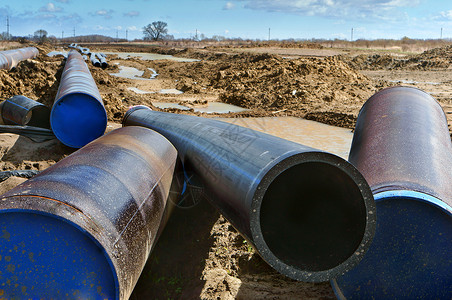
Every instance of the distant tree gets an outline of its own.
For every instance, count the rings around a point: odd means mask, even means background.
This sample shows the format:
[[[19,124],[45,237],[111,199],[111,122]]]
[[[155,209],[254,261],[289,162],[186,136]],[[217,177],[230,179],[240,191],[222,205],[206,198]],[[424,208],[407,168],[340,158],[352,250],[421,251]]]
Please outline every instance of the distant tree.
[[[44,42],[47,38],[47,34],[48,34],[46,30],[41,29],[34,32],[34,38],[40,42]]]
[[[147,40],[156,40],[163,39],[167,33],[168,31],[167,27],[167,23],[162,21],[156,21],[144,27],[143,28],[144,39]]]
[[[226,38],[224,36],[214,35],[213,34],[212,39],[213,39],[217,41],[224,41]]]
[[[2,32],[0,35],[0,40],[11,40],[12,37],[11,34],[6,33],[8,32]]]

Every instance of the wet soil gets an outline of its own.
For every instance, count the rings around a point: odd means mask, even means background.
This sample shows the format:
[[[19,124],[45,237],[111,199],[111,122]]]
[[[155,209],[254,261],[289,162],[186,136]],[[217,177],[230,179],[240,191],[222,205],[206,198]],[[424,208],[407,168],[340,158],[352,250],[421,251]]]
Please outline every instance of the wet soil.
[[[113,55],[108,57],[109,67],[103,70],[87,63],[104,101],[110,123],[109,130],[120,126],[123,114],[132,105],[143,104],[153,107],[153,102],[201,103],[205,106],[206,101],[220,101],[248,108],[248,111],[220,115],[231,118],[275,116],[295,116],[347,128],[353,128],[361,106],[372,94],[385,87],[396,85],[416,86],[432,94],[444,108],[450,126],[452,122],[452,77],[451,68],[452,47],[443,47],[412,55],[406,55],[376,52],[330,51],[317,47],[296,49],[256,47],[252,48],[226,47],[210,47],[203,49],[152,47],[148,45],[97,45],[89,45],[93,50],[135,52],[152,52],[199,59],[197,62],[147,61],[136,59],[121,59]],[[288,279],[271,269],[235,230],[209,203],[201,192],[194,207],[176,208],[153,251],[132,295],[131,299],[324,299],[335,299],[329,283],[301,283]],[[24,61],[11,71],[0,70],[0,100],[16,95],[24,95],[51,107],[56,95],[64,62],[62,57],[47,57],[46,53],[60,48],[49,45],[37,45],[41,54],[35,59]],[[55,140],[42,143],[35,143],[26,138],[0,133],[0,168],[4,170],[25,169],[43,170],[74,151]],[[143,76],[151,76],[147,68],[152,68],[159,74],[155,80],[124,79],[109,75],[118,72],[118,65],[134,67],[145,72]],[[163,89],[177,89],[185,92],[179,95],[154,93],[150,94],[138,94],[128,89],[130,87],[153,92]],[[4,192],[23,181],[12,178],[0,184],[0,192]],[[173,109],[166,109],[171,112],[216,117],[220,114],[205,114]]]

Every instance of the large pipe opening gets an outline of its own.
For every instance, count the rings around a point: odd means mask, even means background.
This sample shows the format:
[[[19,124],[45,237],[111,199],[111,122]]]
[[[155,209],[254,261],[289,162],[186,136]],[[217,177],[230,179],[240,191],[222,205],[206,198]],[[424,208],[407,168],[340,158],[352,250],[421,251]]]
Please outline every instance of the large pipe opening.
[[[336,166],[323,162],[307,162],[290,167],[278,176],[270,184],[263,198],[260,211],[260,224],[263,238],[271,252],[281,261],[303,271],[324,271],[336,267],[351,257],[360,245],[364,237],[366,226],[366,207],[359,187],[352,177]]]

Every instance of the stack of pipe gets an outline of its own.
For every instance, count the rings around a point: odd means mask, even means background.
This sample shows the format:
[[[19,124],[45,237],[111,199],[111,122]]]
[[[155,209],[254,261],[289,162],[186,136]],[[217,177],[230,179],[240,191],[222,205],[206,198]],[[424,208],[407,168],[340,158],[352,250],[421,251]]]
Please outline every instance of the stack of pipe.
[[[96,54],[100,62],[102,68],[104,69],[108,67],[108,64],[106,59],[106,55],[103,53],[98,53]]]
[[[96,53],[91,53],[90,58],[92,64],[96,67],[101,67],[101,63],[98,58],[97,59]]]
[[[10,70],[16,66],[20,61],[33,58],[39,55],[39,51],[34,47],[26,47],[28,48],[24,48],[2,51],[0,53],[0,69],[3,69]]]
[[[374,240],[360,264],[345,275],[331,282],[339,299],[452,299],[452,146],[445,114],[437,101],[425,92],[411,87],[393,87],[382,90],[370,98],[363,107],[358,117],[349,160],[364,175],[373,192],[377,208],[377,226]]]
[[[145,106],[130,108],[123,120],[123,126],[142,126],[153,129],[166,137],[177,149],[187,173],[196,174],[204,186],[206,194],[212,202],[242,235],[251,243],[266,262],[279,272],[293,279],[312,282],[326,281],[343,274],[358,264],[369,246],[375,230],[375,205],[370,189],[363,177],[351,164],[335,155],[239,126],[210,119],[153,111]]]

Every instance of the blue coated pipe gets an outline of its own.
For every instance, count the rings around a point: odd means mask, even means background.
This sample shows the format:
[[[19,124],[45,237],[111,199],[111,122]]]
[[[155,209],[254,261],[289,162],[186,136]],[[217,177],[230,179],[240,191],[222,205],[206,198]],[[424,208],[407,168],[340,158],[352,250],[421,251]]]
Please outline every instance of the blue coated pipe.
[[[377,225],[374,239],[368,251],[358,266],[332,282],[333,289],[339,299],[452,299],[452,145],[445,115],[439,103],[432,97],[419,89],[408,87],[391,87],[383,90],[372,96],[364,105],[358,117],[349,159],[362,173],[371,187],[377,205]]]
[[[75,148],[80,148],[104,134],[107,124],[107,114],[103,104],[102,99],[95,82],[90,73],[88,68],[81,55],[75,50],[71,50],[68,55],[67,61],[62,74],[60,84],[50,116],[51,127],[54,132],[56,137],[65,145]]]
[[[168,215],[170,204],[168,200],[177,158],[177,152],[167,139],[150,129],[139,127],[129,127],[116,130],[96,140],[0,197],[0,296],[6,299],[128,299],[140,275]]]

